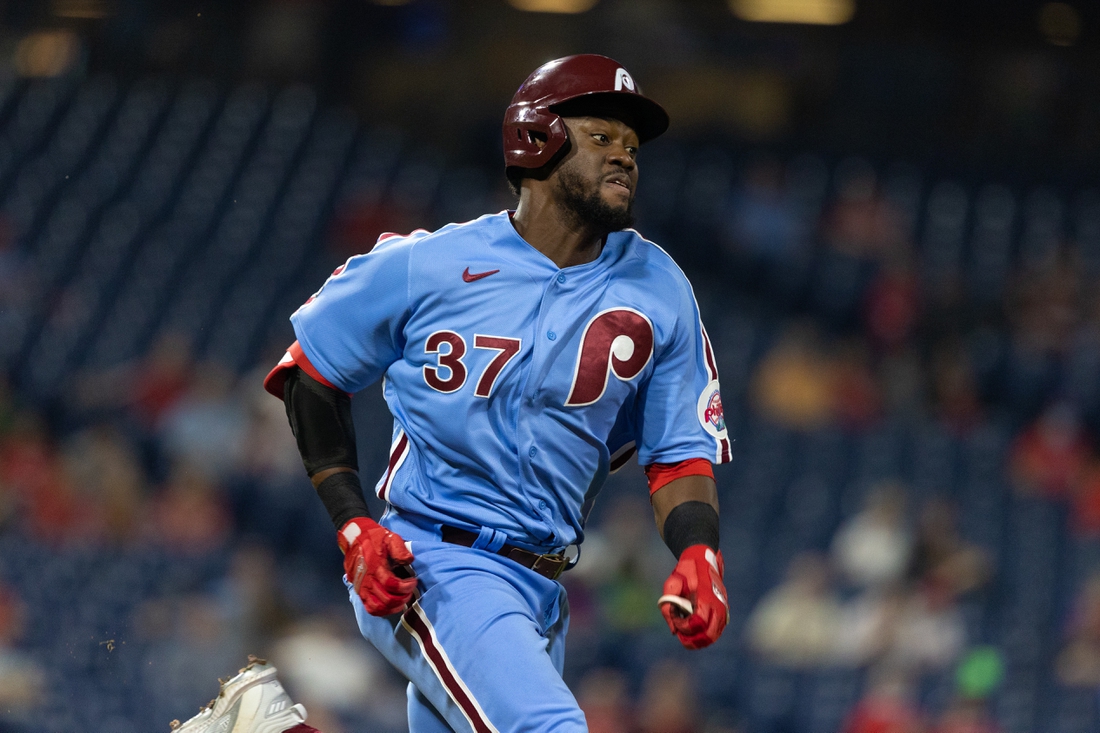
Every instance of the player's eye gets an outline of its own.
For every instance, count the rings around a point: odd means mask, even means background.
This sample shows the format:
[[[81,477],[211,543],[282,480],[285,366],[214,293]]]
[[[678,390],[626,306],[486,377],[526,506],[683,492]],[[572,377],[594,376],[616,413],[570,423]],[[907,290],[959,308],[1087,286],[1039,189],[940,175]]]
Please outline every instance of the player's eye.
[[[626,146],[626,150],[632,158],[636,156],[638,152],[638,148],[633,146]]]
[[[593,133],[592,137],[598,142],[602,144],[606,144],[610,142],[610,138],[606,134],[600,133]]]

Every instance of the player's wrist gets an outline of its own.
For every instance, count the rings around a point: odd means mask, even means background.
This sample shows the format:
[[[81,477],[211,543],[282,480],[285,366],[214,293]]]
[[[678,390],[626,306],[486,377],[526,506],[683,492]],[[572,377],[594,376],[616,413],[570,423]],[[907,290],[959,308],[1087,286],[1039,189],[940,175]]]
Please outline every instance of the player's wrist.
[[[342,529],[350,520],[362,517],[371,517],[369,508],[364,498],[359,477],[355,472],[345,471],[331,474],[316,487],[316,491],[338,531]]]
[[[704,545],[717,553],[719,546],[719,520],[717,512],[709,503],[698,501],[688,501],[675,506],[666,516],[663,526],[663,535],[666,544],[676,558],[681,558],[686,549],[698,545]]]

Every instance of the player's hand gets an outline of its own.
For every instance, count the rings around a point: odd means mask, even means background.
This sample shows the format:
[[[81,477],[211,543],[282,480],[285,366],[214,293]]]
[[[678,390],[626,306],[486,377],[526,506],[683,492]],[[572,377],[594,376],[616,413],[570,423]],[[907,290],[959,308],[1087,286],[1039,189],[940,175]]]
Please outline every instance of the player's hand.
[[[659,602],[660,609],[671,631],[687,649],[696,649],[706,647],[718,639],[728,622],[729,614],[726,590],[723,583],[724,564],[720,550],[716,553],[704,544],[687,547],[683,552],[676,567],[663,586],[663,595]]]
[[[360,517],[348,521],[338,533],[338,544],[344,555],[344,567],[347,577],[362,600],[368,613],[375,616],[386,616],[404,610],[411,599],[417,585],[416,577],[397,577],[395,570],[412,562],[414,558],[401,537],[380,526],[370,518]],[[406,575],[411,573],[408,568],[403,568]]]

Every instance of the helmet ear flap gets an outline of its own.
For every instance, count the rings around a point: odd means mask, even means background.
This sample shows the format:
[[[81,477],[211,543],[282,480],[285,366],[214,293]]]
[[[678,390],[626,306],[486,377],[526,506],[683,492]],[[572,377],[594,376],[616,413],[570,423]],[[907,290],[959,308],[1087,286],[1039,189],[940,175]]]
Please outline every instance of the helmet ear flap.
[[[568,153],[571,148],[571,140],[566,136],[554,154],[543,164],[536,168],[525,168],[517,166],[506,166],[506,176],[513,194],[518,196],[522,179],[527,178],[538,180],[544,180],[550,176],[556,166]]]
[[[516,162],[506,167],[506,174],[514,194],[518,194],[521,179],[527,177],[545,181],[559,161],[567,154],[570,147],[568,131],[563,119],[556,114],[527,109],[505,121],[506,157]]]
[[[563,120],[556,113],[527,107],[518,109],[506,118],[504,125],[506,156],[510,166],[533,169],[543,167],[546,161],[556,156],[560,147],[567,142],[568,134]]]

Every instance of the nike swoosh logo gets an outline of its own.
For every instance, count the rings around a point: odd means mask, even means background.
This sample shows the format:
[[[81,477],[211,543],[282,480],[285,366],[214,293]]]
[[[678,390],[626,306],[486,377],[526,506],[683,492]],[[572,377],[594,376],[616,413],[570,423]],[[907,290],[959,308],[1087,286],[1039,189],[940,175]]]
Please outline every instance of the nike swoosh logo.
[[[497,273],[500,271],[499,269],[478,273],[471,274],[468,267],[464,271],[462,275],[463,280],[468,283],[476,281]]]

